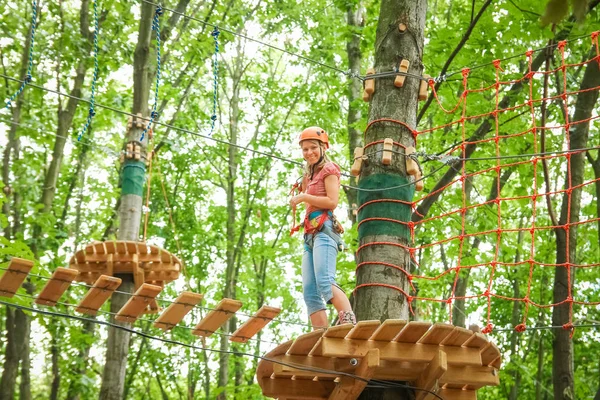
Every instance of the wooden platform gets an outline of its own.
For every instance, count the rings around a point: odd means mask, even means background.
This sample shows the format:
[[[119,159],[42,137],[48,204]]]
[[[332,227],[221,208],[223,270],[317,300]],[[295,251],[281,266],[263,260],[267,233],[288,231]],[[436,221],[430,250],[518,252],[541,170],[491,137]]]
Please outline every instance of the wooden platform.
[[[357,398],[370,380],[401,381],[423,390],[415,390],[416,400],[435,399],[427,390],[437,394],[446,400],[475,400],[477,388],[499,385],[498,370],[502,364],[500,350],[483,335],[463,328],[441,323],[411,322],[396,320],[386,320],[383,324],[378,321],[361,321],[355,327],[349,324],[331,327],[326,331],[316,331],[302,335],[295,340],[284,343],[265,355],[264,359],[257,366],[257,379],[265,396],[282,399],[338,399],[351,400]],[[357,375],[363,379],[356,379],[345,374]]]
[[[79,271],[76,280],[92,284],[97,280],[100,275],[133,274],[136,290],[144,283],[164,287],[165,283],[175,280],[179,277],[181,269],[181,261],[175,256],[160,247],[142,242],[122,241],[109,241],[105,242],[93,242],[72,256],[68,266]]]

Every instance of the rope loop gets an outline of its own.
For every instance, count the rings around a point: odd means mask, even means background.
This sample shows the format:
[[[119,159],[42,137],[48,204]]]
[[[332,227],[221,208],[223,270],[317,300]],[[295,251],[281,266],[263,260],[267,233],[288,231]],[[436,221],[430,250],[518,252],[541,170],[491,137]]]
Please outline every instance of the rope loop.
[[[485,334],[488,334],[492,332],[493,330],[493,325],[490,323],[488,323],[485,328],[483,328],[481,332]]]
[[[523,323],[516,326],[515,326],[514,330],[521,333],[524,332],[527,328],[527,326]]]
[[[493,60],[493,64],[494,66],[497,70],[504,71],[501,66],[500,63],[501,65],[501,60],[499,59],[495,59],[497,60]]]

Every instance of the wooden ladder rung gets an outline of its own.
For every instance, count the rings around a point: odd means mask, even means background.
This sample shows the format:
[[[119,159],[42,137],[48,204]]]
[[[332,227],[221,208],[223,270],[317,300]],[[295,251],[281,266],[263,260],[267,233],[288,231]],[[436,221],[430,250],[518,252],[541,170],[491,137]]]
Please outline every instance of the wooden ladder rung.
[[[37,304],[49,306],[54,306],[68,288],[79,273],[77,270],[68,268],[58,267],[35,300],[36,305]]]
[[[281,309],[264,305],[254,315],[237,329],[230,338],[231,341],[245,343],[263,328],[282,311]]]
[[[162,287],[145,283],[144,282],[136,291],[123,307],[119,311],[115,317],[115,320],[123,322],[135,322],[137,319],[162,290]]]
[[[221,301],[214,310],[210,311],[196,326],[192,332],[194,335],[207,337],[211,335],[238,311],[242,305],[241,301],[226,298]]]
[[[93,286],[83,298],[76,309],[76,311],[82,313],[90,315],[96,315],[99,309],[120,285],[122,279],[105,275],[101,275],[96,281]]]
[[[33,261],[15,257],[13,257],[10,261],[7,269],[0,279],[0,296],[11,298],[15,295],[18,289],[22,284],[34,265]]]
[[[190,311],[202,300],[203,296],[204,295],[191,292],[182,292],[175,301],[174,303],[170,304],[160,316],[155,320],[154,327],[161,329],[165,331],[169,330],[176,326],[185,316]]]

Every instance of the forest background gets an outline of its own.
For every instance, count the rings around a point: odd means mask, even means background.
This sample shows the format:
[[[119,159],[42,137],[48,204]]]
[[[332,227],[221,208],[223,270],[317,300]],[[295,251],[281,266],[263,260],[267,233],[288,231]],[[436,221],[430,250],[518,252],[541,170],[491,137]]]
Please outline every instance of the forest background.
[[[355,76],[363,74],[373,63],[379,3],[362,0],[304,1],[238,1],[208,2],[181,0],[162,4],[192,18],[166,10],[161,18],[160,82],[157,108],[160,124],[155,126],[151,146],[156,152],[149,184],[147,241],[176,253],[185,263],[184,277],[166,287],[160,297],[173,300],[184,289],[204,294],[203,307],[211,308],[225,296],[241,300],[245,306],[221,332],[201,341],[188,328],[207,310],[195,309],[181,326],[165,335],[151,327],[151,314],[136,322],[135,329],[198,346],[196,350],[132,335],[125,374],[125,399],[262,398],[254,377],[257,359],[213,350],[259,354],[310,329],[301,298],[300,264],[301,238],[288,236],[291,220],[287,194],[301,172],[297,136],[304,126],[319,125],[331,133],[332,157],[347,173],[366,126],[368,103],[362,101],[362,86]],[[94,2],[60,0],[37,3],[35,42],[31,60],[32,83],[0,115],[0,142],[2,146],[2,255],[35,259],[34,276],[11,302],[31,307],[32,298],[57,266],[65,266],[72,254],[90,241],[115,239],[118,227],[120,156],[128,116],[97,106],[90,126],[77,141],[88,117],[90,96],[94,74]],[[495,82],[493,60],[518,56],[501,62],[505,79],[516,79],[527,67],[526,50],[542,48],[563,31],[567,36],[567,62],[578,63],[594,57],[588,34],[600,28],[597,2],[559,11],[542,25],[545,2],[429,0],[423,54],[424,72],[434,77],[447,76],[438,86],[439,100],[448,109],[459,101],[462,90],[461,68],[471,67],[470,85],[485,87]],[[2,381],[1,398],[85,399],[99,397],[108,330],[94,323],[0,307]],[[523,304],[494,298],[490,313],[495,329],[490,335],[505,354],[498,387],[481,390],[483,398],[553,399],[552,353],[553,331],[541,329],[517,333],[513,328],[522,322]],[[99,1],[96,102],[129,113],[133,103],[134,59],[145,1]],[[32,4],[24,1],[3,1],[0,10],[0,61],[3,98],[9,99],[28,72]],[[574,398],[591,398],[600,386],[600,346],[596,329],[580,328],[573,336]],[[540,267],[527,289],[529,269],[498,269],[495,278],[496,291],[518,299],[526,291],[539,304],[552,304],[553,270]],[[344,221],[351,250],[338,259],[338,281],[348,294],[355,288],[356,192],[346,187],[338,212]],[[264,304],[280,307],[283,312],[255,340],[230,346],[226,335]],[[434,276],[456,264],[460,246],[450,242],[419,251],[419,274]],[[598,224],[589,222],[578,229],[577,264],[594,264],[600,259]],[[439,155],[461,141],[461,131],[455,125],[420,136],[418,150]],[[416,243],[433,243],[458,234],[461,220],[451,216],[431,222],[417,233]],[[486,325],[486,302],[468,301],[453,305],[452,323]],[[598,301],[599,270],[577,269],[574,290],[581,301]],[[504,181],[504,196],[531,194],[532,168],[513,168]],[[435,101],[420,103],[419,129],[442,126],[461,115],[445,113]],[[522,259],[532,244],[517,233],[504,235],[499,258],[507,262]],[[529,226],[533,211],[526,201],[508,203],[502,213],[510,226]],[[413,319],[448,322],[450,313],[445,304],[422,302],[415,305]],[[584,186],[580,220],[599,218],[598,183]],[[419,282],[419,296],[445,299],[455,283],[451,278]],[[434,203],[432,214],[439,215],[462,207],[463,192],[459,186],[450,189]],[[537,261],[553,263],[557,249],[553,231],[542,231],[535,245]],[[489,271],[460,275],[463,296],[483,292],[488,285]],[[530,128],[531,112],[519,110],[505,117],[500,128],[505,135]],[[558,160],[548,163],[548,178],[539,179],[539,189],[564,187],[565,165]],[[485,176],[468,181],[468,198],[482,203],[493,189],[493,178]],[[468,222],[481,232],[497,226],[494,211],[482,208],[469,213]],[[86,287],[73,287],[52,311],[71,315]],[[547,102],[546,123],[560,125],[566,120],[561,96]],[[552,307],[529,310],[527,326],[552,326]],[[561,210],[560,196],[537,207],[537,224],[552,225],[552,209]],[[599,324],[600,316],[596,307],[576,306],[574,320],[579,324]],[[586,181],[600,177],[600,156],[590,150],[583,170]],[[485,236],[468,255],[475,261],[487,258],[496,240]],[[507,148],[507,154],[532,154],[532,140],[515,138]],[[583,80],[585,65],[566,70],[567,87],[574,92]],[[469,102],[469,116],[493,110],[494,96]],[[547,134],[545,148],[555,151],[565,149],[565,132]],[[562,71],[555,72],[546,84],[549,97],[564,91]],[[156,43],[151,41],[148,81],[157,79]],[[588,147],[599,146],[599,120],[590,122]],[[425,178],[425,193],[430,191],[446,171],[439,169]],[[496,155],[494,146],[481,146],[475,154],[482,158]],[[213,26],[221,27],[216,68]],[[543,97],[544,79],[535,78],[535,98]],[[560,65],[559,53],[548,54],[549,69]],[[436,170],[435,160],[421,164],[425,172]],[[514,93],[515,101],[527,101],[528,92]],[[568,105],[574,109],[577,96],[567,96]],[[107,305],[97,320],[109,320]],[[356,180],[344,177],[342,183],[356,185]],[[472,120],[468,129],[475,129],[480,121]],[[581,14],[576,20],[567,17],[572,12]],[[210,128],[215,106],[216,126]],[[217,73],[217,97],[212,90]]]

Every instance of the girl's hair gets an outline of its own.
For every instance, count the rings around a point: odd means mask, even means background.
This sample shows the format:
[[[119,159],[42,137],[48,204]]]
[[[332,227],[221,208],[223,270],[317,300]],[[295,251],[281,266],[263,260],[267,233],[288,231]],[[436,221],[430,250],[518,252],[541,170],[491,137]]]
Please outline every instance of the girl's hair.
[[[303,167],[304,175],[310,179],[314,173],[319,169],[323,167],[326,163],[331,161],[327,154],[325,146],[321,141],[315,140],[306,140],[312,143],[317,143],[320,148],[323,155],[322,160],[313,166],[312,166],[307,162],[305,162]]]

